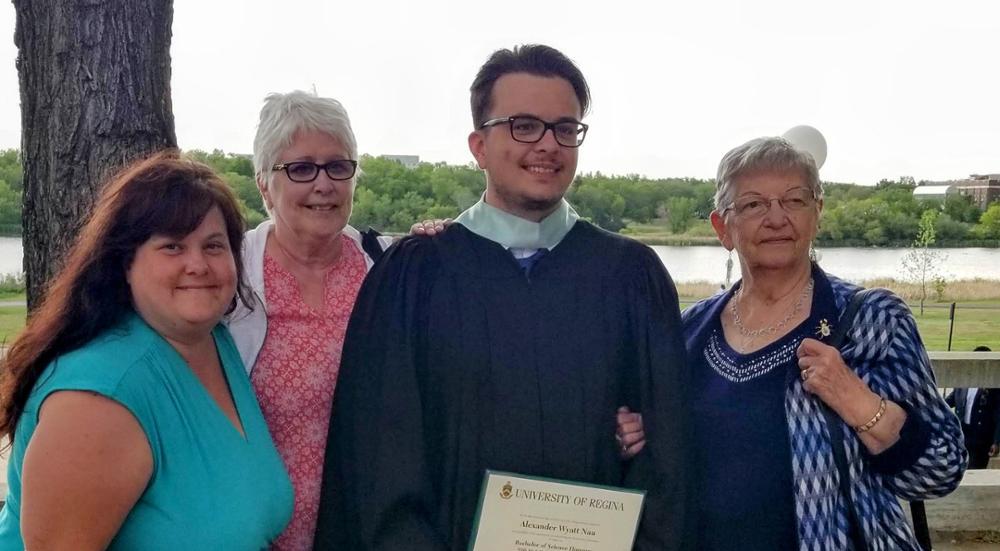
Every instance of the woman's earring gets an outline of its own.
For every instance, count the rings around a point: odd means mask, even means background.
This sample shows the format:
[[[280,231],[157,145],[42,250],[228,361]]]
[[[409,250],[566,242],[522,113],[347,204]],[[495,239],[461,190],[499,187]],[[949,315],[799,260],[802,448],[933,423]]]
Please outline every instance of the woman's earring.
[[[731,285],[732,272],[734,265],[733,256],[733,252],[731,248],[728,252],[728,257],[726,261],[726,270],[725,283],[724,288],[728,289]]]
[[[810,244],[809,253],[809,258],[812,263],[818,263],[822,257],[821,253],[817,250],[813,244]]]

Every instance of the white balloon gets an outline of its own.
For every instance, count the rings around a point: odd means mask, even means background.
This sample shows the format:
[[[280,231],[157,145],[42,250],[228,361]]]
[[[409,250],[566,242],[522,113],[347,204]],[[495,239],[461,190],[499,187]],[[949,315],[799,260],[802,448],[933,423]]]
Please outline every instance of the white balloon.
[[[818,169],[822,167],[825,162],[827,155],[827,144],[825,138],[816,128],[806,125],[792,127],[781,136],[791,143],[795,148],[806,151],[812,155]]]

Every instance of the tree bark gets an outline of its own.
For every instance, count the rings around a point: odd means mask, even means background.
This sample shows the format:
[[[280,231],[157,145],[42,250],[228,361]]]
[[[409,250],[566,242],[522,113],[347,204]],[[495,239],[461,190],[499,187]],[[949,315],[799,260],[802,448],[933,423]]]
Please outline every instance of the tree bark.
[[[22,160],[24,173],[23,216],[24,263],[29,311],[39,304],[47,281],[58,271],[63,258],[92,209],[92,205],[104,181],[129,162],[151,152],[176,145],[170,93],[170,49],[173,0],[13,0],[16,12],[15,42],[18,48],[17,67],[19,76],[22,118]]]

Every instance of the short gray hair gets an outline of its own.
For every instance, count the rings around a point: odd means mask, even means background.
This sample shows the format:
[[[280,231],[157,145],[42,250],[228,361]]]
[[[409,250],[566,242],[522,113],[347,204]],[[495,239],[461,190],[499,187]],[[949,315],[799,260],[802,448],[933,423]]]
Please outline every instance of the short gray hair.
[[[274,93],[268,95],[264,101],[254,141],[253,160],[254,170],[257,177],[267,188],[273,179],[271,167],[275,164],[280,153],[291,144],[295,134],[300,131],[319,131],[337,138],[346,149],[351,159],[358,160],[357,143],[346,110],[340,102],[331,98],[320,97],[312,93],[297,90],[286,94]]]
[[[725,154],[719,164],[716,181],[715,210],[720,213],[733,202],[735,193],[735,179],[745,175],[765,171],[799,171],[803,176],[806,186],[810,189],[817,200],[822,199],[823,193],[816,164],[811,154],[803,150],[797,149],[783,137],[761,137],[749,141],[731,150]]]

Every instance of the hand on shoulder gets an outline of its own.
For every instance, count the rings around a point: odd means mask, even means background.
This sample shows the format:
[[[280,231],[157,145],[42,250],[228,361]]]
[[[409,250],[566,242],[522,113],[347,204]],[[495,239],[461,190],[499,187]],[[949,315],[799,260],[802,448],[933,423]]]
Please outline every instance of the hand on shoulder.
[[[444,231],[446,227],[450,226],[454,221],[450,218],[438,219],[426,220],[412,224],[410,232],[413,235],[425,235],[432,236]]]

